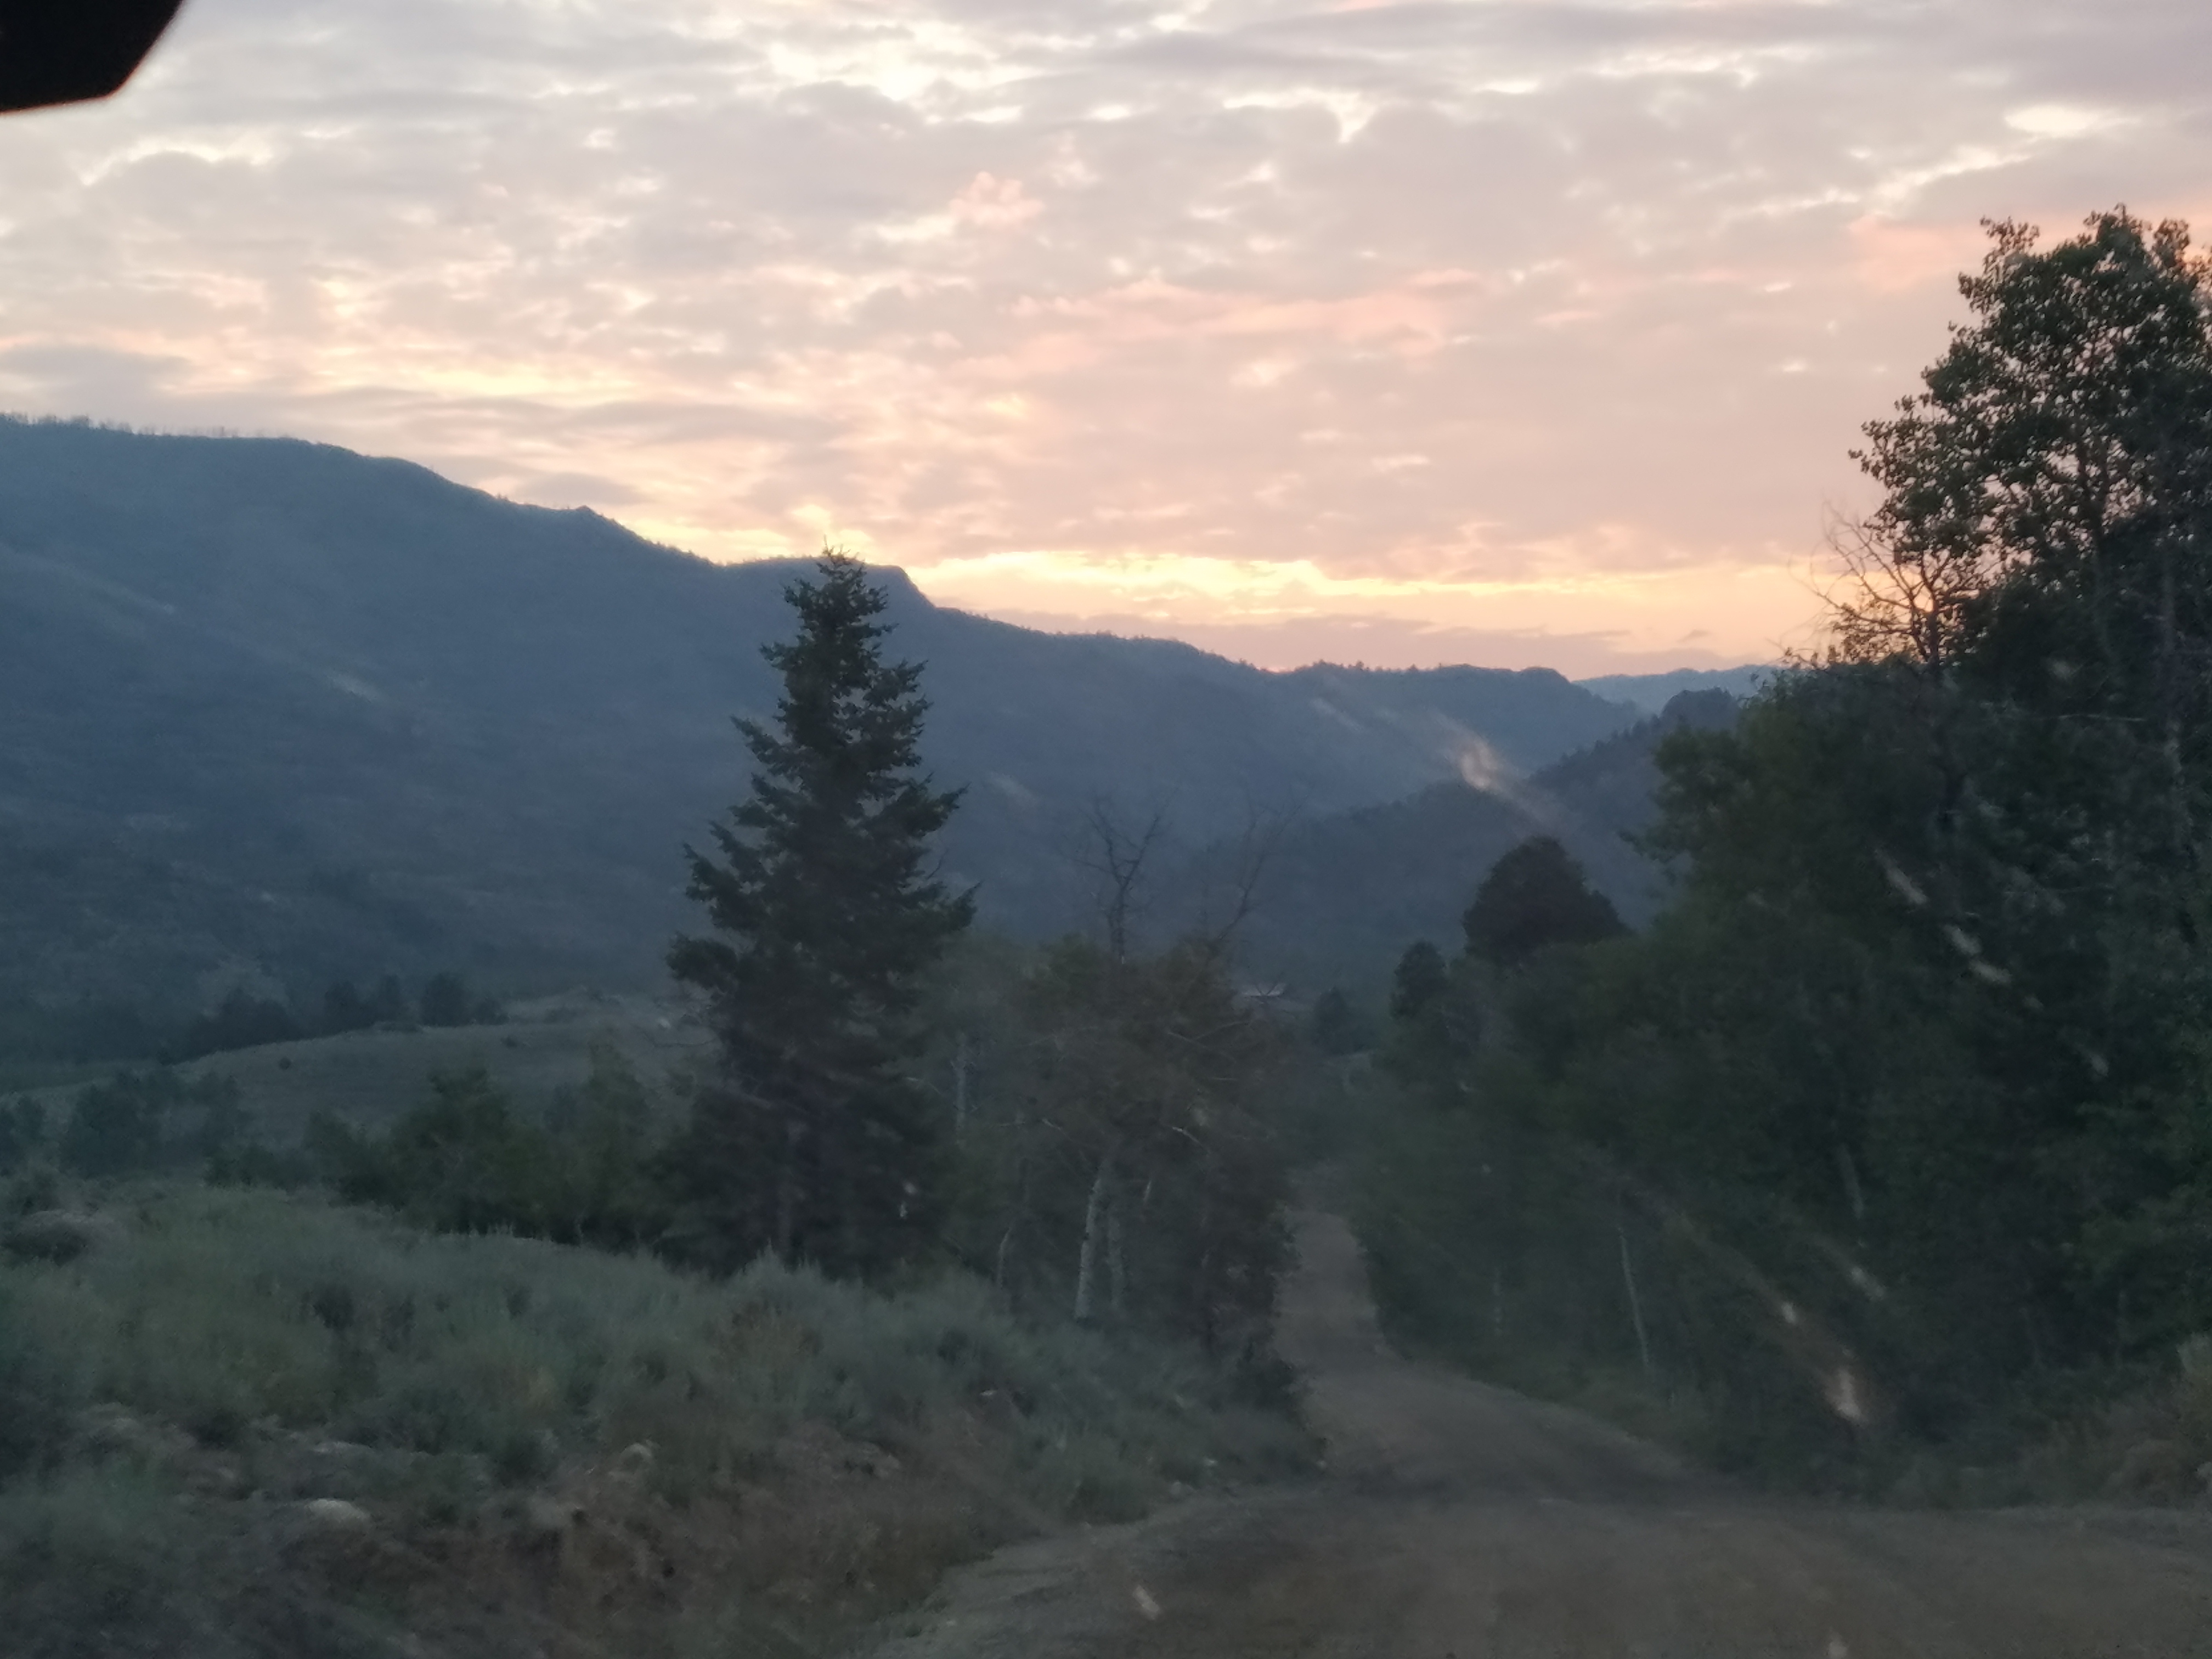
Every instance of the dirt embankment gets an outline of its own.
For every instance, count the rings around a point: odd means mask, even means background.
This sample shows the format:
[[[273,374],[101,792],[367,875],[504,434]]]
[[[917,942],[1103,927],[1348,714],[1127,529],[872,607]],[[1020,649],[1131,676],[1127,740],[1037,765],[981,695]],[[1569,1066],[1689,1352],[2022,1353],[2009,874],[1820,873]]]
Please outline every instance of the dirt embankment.
[[[1778,1502],[1727,1487],[1592,1419],[1395,1357],[1380,1338],[1353,1241],[1340,1220],[1318,1213],[1301,1218],[1302,1269],[1286,1289],[1281,1346],[1310,1377],[1312,1416],[1330,1445],[1328,1478],[1303,1488],[1190,1504],[1141,1523],[1010,1549],[956,1577],[927,1615],[873,1651],[881,1659],[2060,1659],[2212,1655],[2212,1518],[2196,1513],[2125,1510],[1917,1513]]]

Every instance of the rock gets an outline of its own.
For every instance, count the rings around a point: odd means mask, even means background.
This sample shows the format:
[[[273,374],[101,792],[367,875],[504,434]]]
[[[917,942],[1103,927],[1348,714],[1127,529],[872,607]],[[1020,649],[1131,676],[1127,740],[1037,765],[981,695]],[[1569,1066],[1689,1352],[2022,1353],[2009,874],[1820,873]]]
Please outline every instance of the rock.
[[[368,1510],[348,1500],[328,1498],[305,1500],[298,1506],[301,1516],[317,1529],[335,1533],[356,1533],[368,1530],[374,1524]]]
[[[581,1504],[540,1494],[530,1496],[524,1506],[521,1518],[524,1529],[535,1539],[555,1542],[566,1537],[581,1523],[585,1511]]]
[[[17,1219],[0,1237],[0,1247],[19,1259],[41,1260],[58,1264],[70,1261],[119,1235],[120,1228],[112,1218],[104,1215],[55,1209],[36,1212]]]
[[[846,1469],[864,1473],[876,1479],[885,1479],[898,1474],[902,1467],[899,1459],[888,1450],[866,1442],[854,1442],[845,1449],[842,1462]]]
[[[623,1449],[605,1468],[605,1478],[611,1489],[640,1494],[646,1492],[657,1463],[657,1454],[651,1444],[641,1442],[632,1443]]]
[[[237,1498],[244,1495],[248,1485],[242,1470],[227,1459],[212,1459],[204,1462],[190,1471],[189,1483],[192,1491],[203,1496],[216,1498]]]
[[[88,1407],[77,1419],[78,1432],[86,1449],[100,1453],[125,1455],[162,1465],[177,1463],[189,1457],[196,1447],[192,1437],[173,1425],[144,1421],[118,1404],[111,1402]]]
[[[2182,1447],[2170,1440],[2154,1439],[2140,1442],[2127,1451],[2106,1487],[2107,1496],[2147,1498],[2172,1498],[2187,1494],[2193,1484],[2191,1464]]]

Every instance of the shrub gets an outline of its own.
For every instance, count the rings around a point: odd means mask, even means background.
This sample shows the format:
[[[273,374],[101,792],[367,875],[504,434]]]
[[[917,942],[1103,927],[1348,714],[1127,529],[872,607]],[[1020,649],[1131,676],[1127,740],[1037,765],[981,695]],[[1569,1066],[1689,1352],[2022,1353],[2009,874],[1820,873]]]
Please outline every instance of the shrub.
[[[287,1007],[276,1000],[255,998],[242,989],[234,990],[216,1011],[196,1020],[180,1036],[168,1058],[181,1061],[212,1054],[294,1041],[305,1034]]]
[[[763,1261],[717,1285],[651,1261],[506,1237],[427,1237],[390,1220],[271,1191],[190,1187],[144,1195],[132,1224],[70,1262],[0,1265],[0,1294],[10,1297],[8,1328],[76,1401],[106,1401],[219,1441],[254,1423],[321,1432],[397,1452],[475,1456],[508,1480],[535,1479],[556,1458],[600,1457],[646,1440],[708,1481],[757,1467],[781,1435],[811,1419],[860,1439],[903,1439],[941,1413],[1008,1401],[1035,1436],[1031,1498],[1059,1504],[1075,1486],[1070,1470],[1115,1446],[1139,1489],[1164,1484],[1168,1464],[1195,1466],[1264,1419],[1234,1406],[1225,1382],[1194,1356],[1074,1329],[1026,1328],[997,1309],[987,1286],[959,1276],[891,1297]],[[1249,1462],[1297,1457],[1296,1431],[1283,1419],[1251,1439]]]
[[[24,1327],[13,1297],[0,1289],[0,1485],[53,1453],[61,1443],[66,1425],[66,1393],[60,1378],[53,1374],[48,1355]]]
[[[51,1659],[189,1652],[200,1659],[353,1659],[400,1650],[403,1626],[425,1651],[506,1654],[492,1629],[568,1629],[582,1650],[653,1653],[684,1620],[742,1620],[771,1585],[801,1583],[812,1620],[871,1616],[922,1591],[943,1568],[1038,1515],[1118,1519],[1214,1462],[1237,1473],[1291,1462],[1304,1448],[1291,1424],[1237,1407],[1197,1356],[1073,1329],[1024,1328],[978,1282],[955,1277],[890,1297],[764,1261],[719,1284],[684,1275],[655,1261],[508,1237],[422,1235],[391,1217],[264,1188],[127,1188],[94,1245],[69,1262],[0,1260],[0,1589],[8,1651]],[[592,1493],[593,1537],[621,1555],[605,1602],[514,1569],[544,1543],[530,1528],[580,1493]],[[276,1498],[355,1505],[346,1534],[303,1535],[307,1511]],[[958,1479],[928,1471],[934,1447],[957,1450]]]
[[[522,1117],[483,1068],[434,1077],[429,1099],[409,1111],[382,1137],[364,1136],[325,1115],[310,1122],[307,1160],[345,1200],[394,1208],[421,1226],[446,1232],[499,1231],[620,1248],[649,1243],[663,1231],[663,1195],[650,1173],[653,1152],[649,1101],[641,1084],[611,1048],[595,1050],[590,1078],[580,1094],[564,1097],[543,1125]]]
[[[121,1467],[76,1469],[53,1481],[25,1482],[0,1492],[0,1600],[7,1607],[11,1652],[38,1659],[91,1659],[94,1654],[193,1650],[196,1620],[173,1498],[146,1474]]]
[[[46,1115],[43,1107],[36,1101],[27,1097],[10,1103],[0,1103],[0,1174],[10,1174],[23,1165],[45,1144],[46,1131]]]
[[[57,1138],[56,1154],[64,1170],[74,1175],[100,1179],[147,1171],[225,1155],[243,1141],[247,1126],[233,1080],[215,1075],[189,1081],[167,1067],[123,1073],[79,1091]]]
[[[425,1027],[457,1027],[471,1023],[472,1006],[466,983],[460,975],[447,971],[432,976],[425,984],[419,1000],[419,1018]]]

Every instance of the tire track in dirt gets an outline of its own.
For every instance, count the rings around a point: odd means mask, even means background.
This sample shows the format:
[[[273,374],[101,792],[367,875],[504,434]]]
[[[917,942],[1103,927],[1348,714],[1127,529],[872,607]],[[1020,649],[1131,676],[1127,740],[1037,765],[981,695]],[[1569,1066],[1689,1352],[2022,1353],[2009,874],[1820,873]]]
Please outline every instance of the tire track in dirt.
[[[872,1650],[872,1659],[2187,1659],[2212,1654],[2212,1519],[2194,1511],[2044,1510],[1947,1515],[1778,1502],[1735,1490],[1595,1419],[1395,1356],[1381,1338],[1354,1241],[1338,1218],[1313,1212],[1299,1217],[1300,1268],[1285,1286],[1279,1346],[1308,1377],[1310,1416],[1329,1446],[1326,1478],[1296,1487],[1189,1502],[1140,1522],[1016,1547],[955,1576],[915,1630]]]

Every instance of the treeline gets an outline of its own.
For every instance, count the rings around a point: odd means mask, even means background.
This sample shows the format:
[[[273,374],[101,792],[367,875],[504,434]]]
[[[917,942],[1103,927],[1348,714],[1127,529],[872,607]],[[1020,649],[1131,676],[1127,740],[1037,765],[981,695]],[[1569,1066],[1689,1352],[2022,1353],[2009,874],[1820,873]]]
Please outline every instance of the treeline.
[[[1371,1166],[1365,1218],[1381,1285],[1401,1325],[1497,1371],[1636,1393],[1728,1459],[1853,1486],[1899,1479],[1931,1447],[1969,1465],[2042,1455],[2112,1401],[2167,1389],[2212,1328],[2212,278],[2179,225],[2148,226],[2116,211],[2053,247],[2008,224],[1964,290],[1972,313],[1917,395],[1869,428],[1862,464],[1886,493],[1853,538],[1832,647],[1747,705],[1734,731],[1671,737],[1654,848],[1678,871],[1675,897],[1649,933],[1504,950],[1475,925],[1458,960],[1408,956],[1389,1041],[1390,1062],[1419,1102],[1385,1137]],[[2212,1446],[2212,1416],[2173,1411],[2130,1431],[2178,1491]]]
[[[239,988],[230,992],[216,1009],[191,1022],[165,1047],[163,1058],[178,1061],[269,1044],[380,1028],[450,1027],[501,1023],[505,1014],[496,1000],[476,994],[461,974],[447,970],[430,976],[411,999],[396,975],[386,975],[364,993],[350,979],[332,982],[313,1010],[296,1013],[286,1002]]]
[[[411,994],[397,975],[385,975],[365,989],[350,979],[331,983],[317,1003],[301,1008],[283,997],[234,988],[212,1009],[186,1019],[113,1000],[57,1006],[26,1001],[0,1003],[0,1062],[21,1066],[97,1065],[105,1062],[155,1061],[174,1064],[213,1054],[383,1027],[406,1029],[500,1023],[505,1014],[497,1000],[476,991],[459,972],[433,974]]]
[[[1288,1255],[1282,1212],[1287,1194],[1274,1098],[1308,1054],[1295,1030],[1235,989],[1219,953],[1204,939],[1116,958],[1103,944],[1073,939],[1039,950],[978,939],[952,951],[916,1018],[920,1041],[906,1075],[926,1155],[905,1157],[889,1214],[839,1218],[853,1233],[875,1224],[908,1246],[872,1275],[897,1279],[952,1267],[990,1283],[1010,1307],[1041,1320],[1146,1330],[1190,1341],[1237,1369],[1254,1389],[1279,1394],[1286,1379],[1267,1347],[1275,1283]],[[538,1114],[523,1109],[482,1070],[435,1078],[423,1099],[382,1133],[362,1133],[325,1115],[312,1122],[302,1155],[279,1157],[246,1142],[210,1166],[216,1179],[317,1182],[350,1201],[382,1205],[433,1231],[509,1232],[609,1249],[647,1250],[716,1273],[780,1250],[763,1235],[778,1218],[738,1209],[724,1170],[702,1160],[701,1105],[672,1113],[611,1048],[600,1049],[586,1085]],[[720,1103],[720,1080],[708,1079],[703,1097]],[[787,1259],[823,1265],[798,1247]]]
[[[251,1123],[240,1106],[235,1083],[216,1075],[190,1080],[167,1067],[151,1067],[119,1073],[78,1090],[65,1110],[52,1111],[38,1098],[24,1096],[0,1102],[0,1176],[11,1178],[4,1194],[8,1212],[18,1215],[52,1203],[59,1176],[99,1180],[165,1170],[221,1170],[252,1145]]]

